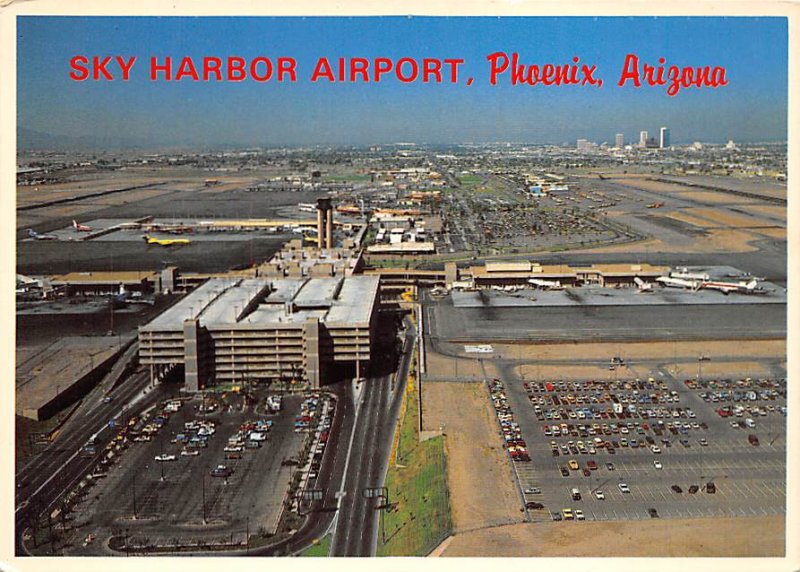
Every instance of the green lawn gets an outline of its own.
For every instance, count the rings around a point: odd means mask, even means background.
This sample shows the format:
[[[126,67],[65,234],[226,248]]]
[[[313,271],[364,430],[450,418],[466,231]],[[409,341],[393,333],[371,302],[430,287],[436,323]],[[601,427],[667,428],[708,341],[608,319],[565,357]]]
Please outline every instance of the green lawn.
[[[379,531],[378,556],[425,556],[443,540],[452,530],[452,522],[447,485],[444,440],[442,436],[418,443],[418,392],[414,390],[407,394],[405,412],[399,428],[400,434],[397,455],[397,466],[391,462],[386,481],[392,510],[383,514],[382,527]]]
[[[351,174],[343,174],[331,175],[324,177],[327,180],[338,182],[365,182],[370,181],[371,177],[370,174],[361,174],[353,173]]]
[[[331,543],[331,535],[326,535],[319,543],[308,548],[299,554],[298,556],[305,557],[327,557],[329,554]]]
[[[463,174],[458,176],[458,181],[459,179],[460,184],[466,186],[475,185],[482,181],[483,178],[479,176],[470,174]]]

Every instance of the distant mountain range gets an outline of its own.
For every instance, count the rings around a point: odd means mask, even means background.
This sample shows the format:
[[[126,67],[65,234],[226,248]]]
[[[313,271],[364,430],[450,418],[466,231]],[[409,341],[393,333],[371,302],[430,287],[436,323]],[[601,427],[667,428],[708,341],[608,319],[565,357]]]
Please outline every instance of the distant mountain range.
[[[18,150],[87,150],[118,149],[144,147],[148,147],[149,143],[145,139],[114,135],[96,135],[76,136],[53,134],[25,128],[20,126],[17,131],[17,144]]]

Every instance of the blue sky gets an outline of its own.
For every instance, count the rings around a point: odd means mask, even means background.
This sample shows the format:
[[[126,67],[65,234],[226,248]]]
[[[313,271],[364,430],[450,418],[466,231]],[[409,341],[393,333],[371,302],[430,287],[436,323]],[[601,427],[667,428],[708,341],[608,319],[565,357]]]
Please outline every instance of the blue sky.
[[[250,17],[203,18],[109,17],[22,17],[18,19],[18,126],[59,136],[124,136],[148,145],[218,146],[227,145],[367,144],[406,141],[437,143],[516,141],[536,143],[574,142],[577,137],[613,142],[615,132],[623,132],[629,142],[636,139],[640,130],[655,132],[662,124],[671,127],[673,142],[785,140],[787,109],[787,24],[784,18],[454,18],[426,17],[292,18]],[[314,84],[307,80],[320,57],[463,58],[462,75],[476,78],[473,85],[402,83],[389,79],[377,84]],[[188,56],[294,57],[298,63],[297,83],[149,82],[149,58],[169,56],[176,60]],[[519,52],[525,64],[570,63],[574,56],[597,67],[603,88],[510,86],[507,80],[490,87],[486,56],[495,51]],[[678,66],[725,66],[729,85],[718,89],[687,89],[670,98],[663,87],[616,87],[626,53],[636,53],[641,60],[655,64],[660,56]],[[69,79],[69,59],[75,55],[137,55],[130,82],[76,82]]]

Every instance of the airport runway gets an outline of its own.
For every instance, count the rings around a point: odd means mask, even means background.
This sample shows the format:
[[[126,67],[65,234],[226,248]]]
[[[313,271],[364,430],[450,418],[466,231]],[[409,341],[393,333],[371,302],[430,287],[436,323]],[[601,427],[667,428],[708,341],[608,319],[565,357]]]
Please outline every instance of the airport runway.
[[[74,242],[23,241],[17,243],[17,272],[27,275],[55,274],[82,271],[160,270],[167,266],[176,266],[185,272],[222,272],[232,268],[248,266],[268,260],[290,238],[285,235],[275,235],[268,237],[248,237],[243,234],[239,240],[193,242],[187,245],[162,246],[145,244],[141,241],[122,241],[118,242],[102,241]]]

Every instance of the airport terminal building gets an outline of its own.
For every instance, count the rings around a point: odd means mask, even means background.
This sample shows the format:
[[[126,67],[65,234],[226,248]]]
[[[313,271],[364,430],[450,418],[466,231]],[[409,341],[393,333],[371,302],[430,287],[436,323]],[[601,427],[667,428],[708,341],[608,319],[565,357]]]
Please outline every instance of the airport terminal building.
[[[151,322],[139,328],[139,354],[141,364],[159,367],[180,365],[184,366],[186,390],[196,391],[214,384],[291,378],[306,380],[312,388],[320,387],[328,367],[353,366],[357,376],[370,359],[377,321],[377,302],[379,298],[379,278],[375,276],[352,276],[348,277],[317,277],[292,279],[244,278],[212,278]]]

